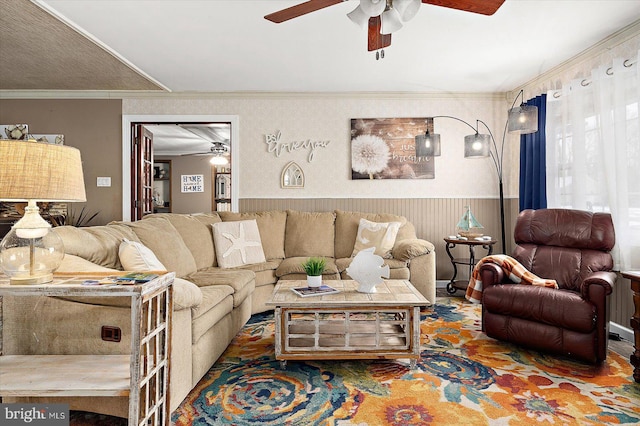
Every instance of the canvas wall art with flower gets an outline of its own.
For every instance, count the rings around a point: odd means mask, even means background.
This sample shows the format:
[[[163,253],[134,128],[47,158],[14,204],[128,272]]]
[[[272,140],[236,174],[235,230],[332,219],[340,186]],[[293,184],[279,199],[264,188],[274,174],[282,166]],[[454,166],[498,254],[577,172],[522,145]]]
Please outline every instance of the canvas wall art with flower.
[[[351,141],[352,179],[435,179],[435,170],[433,157],[417,157],[415,149],[415,135],[424,134],[428,126],[430,132],[433,132],[433,118],[382,118],[368,119],[351,119]]]

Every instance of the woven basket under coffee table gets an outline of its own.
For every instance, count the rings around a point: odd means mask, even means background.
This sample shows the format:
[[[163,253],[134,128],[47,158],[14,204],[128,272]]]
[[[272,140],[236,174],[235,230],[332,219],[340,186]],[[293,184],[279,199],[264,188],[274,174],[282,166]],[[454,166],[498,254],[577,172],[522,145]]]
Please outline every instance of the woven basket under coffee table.
[[[287,360],[366,359],[410,359],[412,370],[420,356],[420,307],[431,303],[406,280],[386,280],[376,287],[376,293],[361,293],[356,291],[357,283],[351,280],[339,280],[327,282],[330,286],[339,289],[339,293],[304,298],[295,294],[291,289],[306,286],[306,281],[292,280],[280,280],[266,304],[275,308],[275,356],[285,368]]]

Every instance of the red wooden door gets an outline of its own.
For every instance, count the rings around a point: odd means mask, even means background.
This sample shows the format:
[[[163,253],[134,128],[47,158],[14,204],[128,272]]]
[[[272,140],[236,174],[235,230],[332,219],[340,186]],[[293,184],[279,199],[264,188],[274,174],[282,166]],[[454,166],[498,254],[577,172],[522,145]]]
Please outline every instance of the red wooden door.
[[[142,125],[133,123],[132,125],[131,178],[131,221],[135,221],[141,219],[144,215],[153,213],[153,134]]]

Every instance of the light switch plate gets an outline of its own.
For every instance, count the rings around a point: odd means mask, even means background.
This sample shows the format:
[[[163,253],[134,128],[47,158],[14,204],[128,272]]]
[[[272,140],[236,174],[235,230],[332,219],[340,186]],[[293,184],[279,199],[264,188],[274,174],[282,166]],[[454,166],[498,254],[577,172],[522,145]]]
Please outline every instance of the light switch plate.
[[[97,186],[100,187],[111,187],[111,177],[97,177]]]

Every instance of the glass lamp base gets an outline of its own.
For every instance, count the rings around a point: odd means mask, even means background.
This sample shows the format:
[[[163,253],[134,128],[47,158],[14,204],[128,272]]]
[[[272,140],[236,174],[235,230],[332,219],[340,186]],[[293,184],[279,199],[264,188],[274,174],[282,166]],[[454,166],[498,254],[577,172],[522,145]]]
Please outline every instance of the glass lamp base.
[[[10,285],[30,285],[47,283],[53,281],[53,273],[46,273],[42,274],[28,276],[12,277],[10,279]]]

